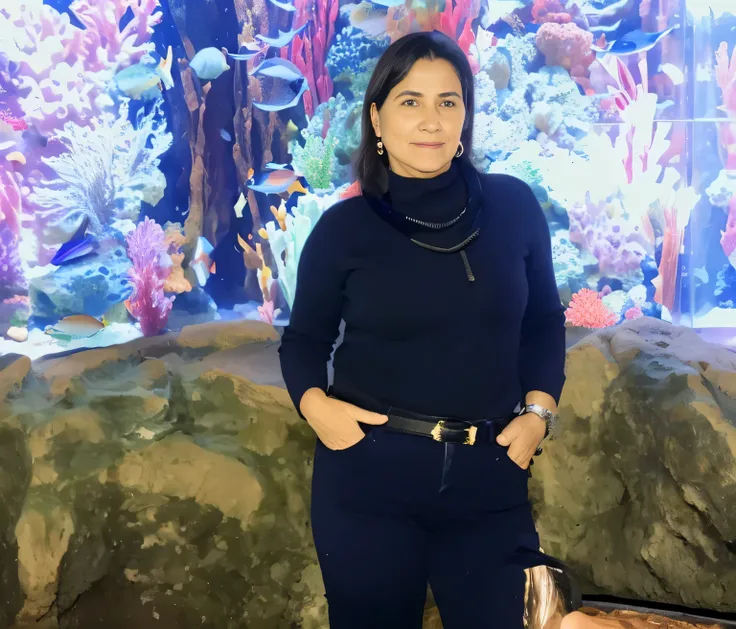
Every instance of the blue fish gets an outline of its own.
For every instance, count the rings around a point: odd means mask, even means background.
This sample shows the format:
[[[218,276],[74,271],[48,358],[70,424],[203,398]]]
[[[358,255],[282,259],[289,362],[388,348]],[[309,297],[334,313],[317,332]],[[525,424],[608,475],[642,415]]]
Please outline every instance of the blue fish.
[[[291,82],[303,79],[303,75],[297,66],[288,60],[278,57],[273,57],[265,60],[261,63],[249,73],[251,76],[256,75],[267,76],[280,79]]]
[[[289,31],[281,31],[279,28],[279,35],[276,37],[269,37],[261,35],[256,35],[256,38],[262,42],[274,48],[280,48],[289,44],[297,34],[299,34],[309,23],[308,21],[296,29]]]
[[[612,54],[623,56],[644,52],[649,50],[656,46],[659,41],[671,33],[677,27],[671,27],[661,32],[646,33],[638,29],[627,33],[619,39],[608,42],[604,48],[593,45],[592,50],[600,54]]]
[[[247,183],[249,189],[267,194],[279,194],[288,191],[297,181],[297,175],[293,170],[283,169],[263,172],[255,175],[250,168],[249,173],[250,177]]]
[[[82,223],[70,240],[62,245],[51,260],[51,264],[58,266],[75,262],[91,254],[96,252],[97,244],[92,238],[85,234],[89,224],[89,217],[86,215]]]
[[[303,93],[309,89],[306,79],[301,79],[288,83],[282,82],[282,85],[273,89],[270,94],[268,103],[263,103],[253,102],[254,106],[264,111],[279,111],[293,107],[299,102]]]

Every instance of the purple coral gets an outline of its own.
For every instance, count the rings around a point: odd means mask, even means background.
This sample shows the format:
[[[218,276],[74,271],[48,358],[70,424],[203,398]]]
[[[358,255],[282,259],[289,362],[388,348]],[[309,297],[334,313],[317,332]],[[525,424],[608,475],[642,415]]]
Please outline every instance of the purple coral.
[[[166,325],[175,297],[166,297],[164,291],[165,282],[170,272],[170,266],[164,263],[162,256],[166,254],[167,247],[165,231],[156,222],[146,217],[126,238],[129,257],[134,265],[129,273],[133,287],[133,294],[124,302],[128,311],[139,323],[144,336],[151,336],[159,333]]]
[[[22,271],[17,249],[18,242],[17,238],[5,224],[0,224],[0,295],[11,295],[26,284]]]
[[[594,255],[598,261],[600,272],[614,274],[622,277],[640,268],[640,264],[647,254],[647,239],[643,233],[622,220],[616,220],[609,217],[609,206],[605,203],[585,205],[574,205],[568,208],[568,215],[570,223],[569,233],[570,241],[580,246]]]

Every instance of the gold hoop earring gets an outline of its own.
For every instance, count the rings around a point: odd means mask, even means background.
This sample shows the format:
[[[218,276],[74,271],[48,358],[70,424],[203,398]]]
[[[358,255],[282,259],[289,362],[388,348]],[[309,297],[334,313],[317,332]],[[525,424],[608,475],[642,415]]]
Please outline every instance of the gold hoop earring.
[[[463,154],[464,150],[464,148],[462,142],[460,142],[459,145],[459,149],[455,156],[457,158],[458,158]]]
[[[379,139],[377,143],[377,152],[379,155],[383,155],[384,153],[384,147],[382,141]]]

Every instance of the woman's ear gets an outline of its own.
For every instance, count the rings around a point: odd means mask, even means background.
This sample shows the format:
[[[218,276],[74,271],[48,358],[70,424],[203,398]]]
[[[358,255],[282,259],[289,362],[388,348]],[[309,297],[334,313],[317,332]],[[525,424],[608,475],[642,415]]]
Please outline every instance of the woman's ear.
[[[380,122],[377,108],[374,102],[373,104],[372,102],[370,112],[371,120],[374,131],[377,137],[381,137],[380,128]]]

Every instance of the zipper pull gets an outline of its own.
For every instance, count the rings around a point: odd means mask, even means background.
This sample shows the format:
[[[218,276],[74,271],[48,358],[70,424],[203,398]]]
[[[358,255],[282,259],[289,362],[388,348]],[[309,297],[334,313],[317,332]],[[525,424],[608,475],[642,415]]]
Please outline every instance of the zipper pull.
[[[465,250],[461,250],[460,252],[468,279],[469,282],[474,282],[475,278],[471,267],[466,254]]]

